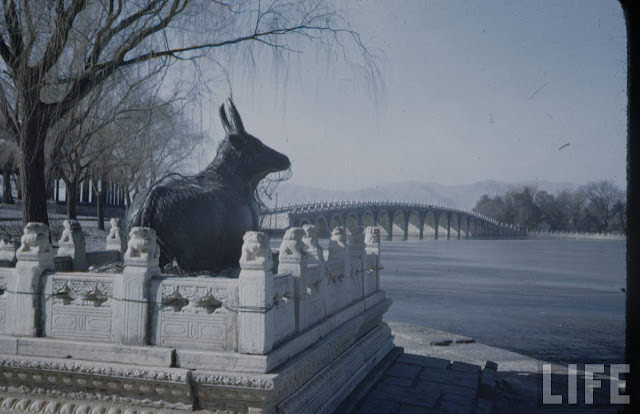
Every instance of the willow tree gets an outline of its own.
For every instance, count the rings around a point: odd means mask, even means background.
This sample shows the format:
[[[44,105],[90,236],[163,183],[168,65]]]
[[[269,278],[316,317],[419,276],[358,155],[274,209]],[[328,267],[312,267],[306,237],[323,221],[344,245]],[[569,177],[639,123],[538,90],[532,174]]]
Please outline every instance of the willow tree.
[[[245,47],[266,47],[278,53],[292,51],[304,41],[315,41],[344,48],[347,40],[359,54],[367,73],[375,75],[376,71],[367,49],[332,5],[322,0],[271,0],[266,8],[260,0],[248,1],[184,0],[141,0],[137,1],[111,0],[53,0],[44,2],[37,0],[2,0],[0,12],[0,111],[5,127],[16,139],[18,150],[18,166],[23,200],[22,209],[23,222],[35,221],[47,223],[45,164],[45,146],[51,128],[73,109],[99,85],[122,69],[158,60],[170,61],[196,59],[212,50]]]

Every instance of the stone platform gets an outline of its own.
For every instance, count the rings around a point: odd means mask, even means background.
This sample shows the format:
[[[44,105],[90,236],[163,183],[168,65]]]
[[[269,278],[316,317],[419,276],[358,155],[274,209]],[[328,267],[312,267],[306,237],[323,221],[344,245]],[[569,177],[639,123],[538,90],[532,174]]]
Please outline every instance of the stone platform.
[[[58,252],[50,246],[47,226],[37,223],[28,223],[19,249],[3,243],[0,249],[8,258],[0,269],[0,411],[63,414],[102,414],[169,413],[195,411],[218,413],[332,413],[393,349],[391,331],[382,318],[391,303],[380,286],[379,233],[376,228],[354,228],[348,236],[343,227],[334,229],[327,253],[320,248],[313,225],[286,231],[275,261],[265,233],[249,232],[244,236],[239,277],[161,275],[158,265],[158,249],[153,229],[135,227],[130,233],[126,253],[120,250],[123,243],[116,230],[107,239],[107,250],[123,253],[122,273],[98,273],[86,271],[101,254],[86,253],[79,223],[67,221]],[[56,258],[68,262],[64,271],[58,270]]]

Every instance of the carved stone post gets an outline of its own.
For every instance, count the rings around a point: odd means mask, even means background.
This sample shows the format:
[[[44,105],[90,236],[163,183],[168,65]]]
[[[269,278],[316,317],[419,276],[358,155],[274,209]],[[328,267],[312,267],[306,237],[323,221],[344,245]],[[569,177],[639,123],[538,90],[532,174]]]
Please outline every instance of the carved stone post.
[[[294,297],[296,320],[296,329],[299,333],[325,317],[325,285],[322,251],[318,244],[315,226],[311,225],[305,225],[304,230],[300,228],[290,228],[285,234],[279,250],[279,264],[278,273],[290,273],[294,280]]]
[[[347,244],[345,227],[339,226],[332,230],[329,246],[328,264],[329,274],[327,281],[326,301],[327,303],[327,314],[332,313],[348,304],[350,298],[345,282],[346,276],[350,275],[349,252],[349,247]]]
[[[48,226],[42,223],[30,222],[25,226],[20,248],[16,251],[17,261],[14,276],[8,282],[7,314],[11,315],[7,320],[7,332],[17,336],[38,336],[40,328],[40,279],[44,272],[54,270],[53,250],[49,242],[49,233]]]
[[[344,227],[338,226],[332,230],[330,239],[329,248],[329,256],[328,260],[336,262],[338,261],[345,260],[348,254],[348,250],[346,234]]]
[[[238,344],[238,352],[249,354],[266,354],[273,348],[273,314],[271,310],[274,293],[272,269],[272,258],[268,235],[262,232],[250,231],[245,233],[240,262],[241,271],[239,277]]]
[[[309,224],[303,225],[304,235],[302,242],[304,243],[306,251],[309,256],[309,263],[315,263],[315,262],[324,264],[324,257],[322,248],[318,242],[318,232],[316,226]]]
[[[306,294],[305,289],[306,285],[305,274],[307,263],[307,255],[305,245],[302,240],[305,234],[303,229],[299,227],[291,227],[284,234],[279,250],[279,257],[278,274],[289,273],[294,277],[294,297],[296,321],[296,331],[300,331],[303,324],[304,315],[301,314],[301,301],[306,299]]]
[[[367,276],[365,282],[365,296],[379,289],[380,269],[380,229],[376,226],[374,227],[366,227],[364,239],[365,247],[365,251],[367,259]]]
[[[73,265],[73,270],[78,271],[84,271],[88,269],[88,264],[86,256],[86,249],[84,236],[79,222],[75,220],[64,220],[63,224],[64,228],[61,238],[58,242],[59,246],[57,256],[61,257],[66,256],[71,257]]]
[[[0,267],[14,267],[16,263],[16,251],[17,247],[18,247],[16,243],[11,241],[7,242],[4,240],[0,240]]]
[[[159,263],[159,250],[156,240],[155,230],[144,227],[133,227],[129,235],[128,247],[123,259],[125,266],[122,277],[118,281],[116,288],[120,300],[119,311],[119,339],[122,344],[143,345],[148,344],[148,334],[149,281],[155,275],[160,274]]]
[[[110,229],[106,239],[106,250],[116,251],[120,252],[121,257],[126,250],[125,239],[122,235],[121,223],[120,219],[114,218],[110,218]]]
[[[305,235],[302,240],[305,245],[305,247],[308,257],[308,264],[312,265],[318,265],[318,272],[316,281],[314,283],[315,289],[319,290],[318,294],[320,295],[322,304],[319,312],[322,314],[322,318],[327,315],[326,302],[326,295],[328,276],[329,273],[325,259],[323,250],[318,241],[318,232],[316,226],[308,224],[303,226],[303,228]]]
[[[352,231],[349,237],[349,252],[350,274],[351,279],[350,296],[351,302],[354,302],[364,297],[363,279],[364,269],[365,249],[363,229],[360,225],[351,230]]]

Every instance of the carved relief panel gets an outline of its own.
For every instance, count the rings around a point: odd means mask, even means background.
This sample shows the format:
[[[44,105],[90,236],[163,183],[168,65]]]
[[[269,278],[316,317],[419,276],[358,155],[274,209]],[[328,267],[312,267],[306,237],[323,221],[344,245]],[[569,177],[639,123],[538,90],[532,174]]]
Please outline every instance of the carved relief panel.
[[[114,333],[116,300],[113,295],[115,275],[105,274],[71,274],[57,273],[44,276],[43,315],[44,336],[66,339],[75,339],[91,341],[116,342]]]
[[[153,278],[151,287],[152,291],[153,311],[151,340],[153,344],[186,348],[225,351],[234,351],[237,347],[236,334],[237,280],[220,278],[187,278],[183,277],[175,278]]]

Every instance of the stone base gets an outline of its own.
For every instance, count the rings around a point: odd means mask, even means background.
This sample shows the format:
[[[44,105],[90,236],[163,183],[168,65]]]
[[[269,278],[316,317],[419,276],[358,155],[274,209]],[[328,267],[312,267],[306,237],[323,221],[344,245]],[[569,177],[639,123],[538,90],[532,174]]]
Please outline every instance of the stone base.
[[[379,295],[376,301],[372,298],[361,301],[361,312],[345,310],[341,318],[327,321],[329,326],[325,327],[321,324],[268,354],[274,361],[285,360],[284,354],[298,350],[297,354],[268,372],[243,372],[205,368],[189,369],[165,366],[168,361],[163,349],[157,354],[149,353],[147,363],[158,357],[159,366],[147,366],[118,363],[98,362],[60,357],[54,358],[20,355],[20,341],[26,345],[43,339],[61,350],[63,344],[58,341],[41,338],[27,339],[19,338],[15,346],[5,341],[0,353],[0,412],[75,413],[127,413],[188,411],[200,409],[210,412],[243,413],[281,413],[332,412],[393,348],[391,331],[381,318],[392,302]],[[115,344],[113,349],[106,349],[102,352],[117,352]],[[240,354],[231,354],[236,358],[243,358]],[[98,345],[86,343],[87,348]],[[154,347],[140,347],[150,350]]]

